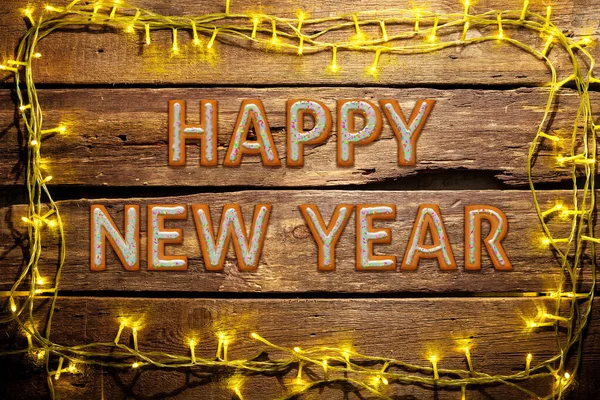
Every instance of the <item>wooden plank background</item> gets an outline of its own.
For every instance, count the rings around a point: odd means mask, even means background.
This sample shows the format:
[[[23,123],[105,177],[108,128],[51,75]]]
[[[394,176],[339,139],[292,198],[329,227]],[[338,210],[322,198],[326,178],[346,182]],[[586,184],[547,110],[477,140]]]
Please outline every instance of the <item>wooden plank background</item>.
[[[472,338],[474,367],[492,373],[510,373],[524,368],[524,353],[533,352],[534,361],[555,353],[554,331],[525,332],[523,318],[534,315],[549,301],[520,295],[554,289],[559,274],[551,251],[538,246],[537,225],[526,180],[526,152],[543,112],[550,75],[541,62],[501,42],[454,48],[430,55],[381,56],[381,75],[376,79],[364,73],[373,60],[373,54],[339,52],[340,74],[328,73],[331,54],[327,52],[302,57],[269,53],[245,45],[217,43],[215,53],[199,52],[190,46],[188,34],[180,32],[181,55],[169,58],[170,32],[152,33],[152,47],[140,46],[139,37],[93,29],[55,33],[41,42],[34,72],[47,126],[65,123],[70,132],[43,140],[44,173],[54,175],[51,191],[57,195],[66,224],[68,254],[52,339],[64,345],[112,340],[118,328],[117,316],[145,317],[139,347],[186,354],[185,338],[191,331],[200,334],[199,355],[214,354],[216,330],[229,329],[235,334],[231,357],[247,357],[261,349],[246,338],[253,329],[280,345],[350,344],[363,353],[394,357],[427,365],[426,356],[432,345],[442,353],[441,368],[465,368],[464,355],[457,351],[456,339]],[[187,99],[189,120],[196,121],[199,99],[219,100],[219,153],[223,158],[242,98],[262,98],[280,155],[284,155],[285,99],[307,97],[324,101],[333,111],[336,98],[397,99],[405,111],[421,98],[437,99],[436,105],[418,143],[418,165],[412,169],[396,167],[397,144],[386,121],[379,142],[358,148],[355,168],[335,167],[335,130],[324,145],[306,147],[306,164],[300,170],[283,167],[266,171],[254,157],[247,158],[240,169],[198,167],[198,144],[188,145],[188,167],[167,168],[167,99]],[[87,253],[89,204],[108,204],[119,226],[123,203],[144,204],[150,202],[209,203],[216,219],[224,202],[240,202],[246,213],[259,199],[276,205],[258,272],[240,274],[230,253],[224,273],[205,273],[191,219],[184,226],[186,240],[180,251],[190,256],[190,271],[154,275],[145,270],[126,274],[119,266],[98,274],[90,273]],[[437,202],[446,221],[457,260],[462,266],[462,207],[475,201],[496,205],[507,213],[511,226],[506,241],[516,269],[507,273],[487,268],[475,273],[442,273],[434,263],[424,263],[417,271],[361,274],[354,271],[354,240],[352,219],[338,246],[338,269],[333,273],[316,272],[316,249],[296,208],[301,201],[322,204],[327,215],[342,198],[344,202],[391,202],[398,205],[398,219],[390,224],[394,239],[391,246],[375,246],[380,253],[402,255],[418,203]],[[17,115],[10,81],[0,76],[0,288],[7,289],[22,267],[27,243],[22,223],[25,140]],[[57,384],[57,398],[195,398],[232,399],[224,381],[207,381],[186,372],[87,370],[81,375],[64,374]],[[0,361],[0,398],[39,399],[47,395],[43,369],[29,358]],[[565,0],[553,5],[553,22],[571,36],[600,38],[600,0]],[[569,170],[557,167],[555,159],[562,149],[544,141],[537,156],[533,180],[544,189],[540,197],[543,207],[569,196]],[[573,399],[597,399],[596,366],[600,360],[600,308],[595,304]],[[259,11],[292,17],[299,7],[314,17],[334,16],[347,9],[339,1],[232,1],[232,12]],[[25,28],[22,11],[27,4],[39,10],[47,1],[6,0],[0,4],[0,56],[10,59]],[[224,2],[132,0],[135,5],[165,15],[192,15],[224,11]],[[269,399],[282,394],[294,371],[283,377],[253,377],[242,386],[246,399]],[[575,91],[562,91],[552,127],[566,138],[578,103]],[[389,393],[399,399],[458,399],[461,393],[393,384]],[[521,399],[522,395],[503,386],[468,391],[468,399]],[[352,10],[415,8],[413,1],[372,0],[352,3]],[[482,0],[472,7],[475,13],[495,9],[522,9],[522,0]],[[44,249],[43,272],[49,276],[55,268],[56,233],[44,232],[47,245]],[[24,336],[13,326],[3,332],[0,349],[26,346]],[[422,7],[435,12],[463,12],[456,0],[432,0]],[[561,78],[570,74],[570,63],[563,51],[549,52]],[[333,387],[306,398],[361,398]],[[545,40],[508,29],[507,34],[543,47]],[[530,9],[543,14],[547,2],[530,0]],[[46,303],[41,303],[35,312],[41,327]],[[589,288],[589,274],[582,274],[580,289]],[[590,95],[594,106],[599,103],[598,86]],[[556,218],[551,222],[559,233],[565,224]],[[600,45],[588,49],[600,60]],[[550,382],[534,383],[542,392]],[[53,5],[66,5],[70,0],[56,0]],[[483,33],[471,29],[470,38]],[[366,28],[375,37],[379,30]]]

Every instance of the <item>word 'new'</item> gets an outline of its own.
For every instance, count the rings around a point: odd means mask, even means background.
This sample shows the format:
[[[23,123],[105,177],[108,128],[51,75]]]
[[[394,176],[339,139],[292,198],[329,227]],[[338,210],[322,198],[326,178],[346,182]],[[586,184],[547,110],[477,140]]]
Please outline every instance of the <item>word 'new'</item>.
[[[201,100],[200,105],[200,123],[196,125],[187,122],[186,111],[186,102],[182,100],[171,100],[169,104],[169,150],[168,163],[172,166],[184,166],[186,162],[186,140],[200,140],[200,166],[216,166],[218,161],[217,148],[217,127],[218,103],[214,100]],[[264,166],[280,166],[281,162],[270,129],[266,114],[261,99],[243,100],[223,163],[226,167],[239,166],[244,155],[260,155]],[[339,166],[349,167],[354,165],[354,146],[371,143],[380,136],[382,125],[382,114],[377,105],[365,100],[337,100],[337,162]],[[332,122],[331,112],[326,105],[319,101],[311,100],[287,100],[287,165],[299,167],[304,165],[304,145],[315,145],[326,141],[331,132]],[[397,139],[398,145],[398,164],[402,166],[416,165],[416,143],[420,133],[433,107],[435,100],[418,100],[415,105],[409,118],[405,118],[397,100],[380,100],[380,106]],[[310,117],[313,123],[311,129],[305,130],[304,121],[306,116]],[[356,129],[355,122],[356,117],[362,118],[364,123],[362,129]],[[254,131],[257,140],[250,140],[248,136],[251,126]]]
[[[397,266],[396,255],[374,255],[373,250],[374,244],[391,244],[392,234],[390,228],[375,228],[372,223],[376,220],[396,220],[396,208],[395,204],[338,204],[329,222],[325,222],[317,206],[313,204],[303,204],[298,206],[317,246],[317,264],[319,270],[334,270],[336,245],[351,215],[355,213],[356,261],[356,270],[395,270]],[[265,204],[256,204],[253,217],[249,230],[245,225],[240,206],[236,204],[228,204],[223,207],[220,223],[215,231],[208,204],[192,204],[191,208],[205,268],[211,271],[223,270],[227,251],[232,243],[239,269],[244,271],[255,270],[258,266],[273,205]],[[91,270],[98,271],[106,269],[106,238],[108,240],[126,270],[140,270],[140,211],[138,205],[125,205],[123,235],[106,209],[100,205],[91,205],[90,244]],[[504,213],[498,208],[487,205],[471,205],[464,208],[465,270],[477,270],[481,268],[481,251],[483,243],[495,268],[499,270],[511,270],[512,266],[501,243],[508,231],[508,222]],[[424,204],[419,207],[401,265],[403,270],[413,270],[417,268],[421,258],[435,258],[441,270],[456,270],[457,266],[439,207],[434,204]],[[165,220],[187,220],[188,206],[184,204],[147,205],[147,261],[149,270],[186,270],[188,266],[188,256],[165,255],[165,244],[181,244],[183,240],[182,229],[165,229]],[[481,237],[483,220],[489,225],[489,232],[485,239]]]

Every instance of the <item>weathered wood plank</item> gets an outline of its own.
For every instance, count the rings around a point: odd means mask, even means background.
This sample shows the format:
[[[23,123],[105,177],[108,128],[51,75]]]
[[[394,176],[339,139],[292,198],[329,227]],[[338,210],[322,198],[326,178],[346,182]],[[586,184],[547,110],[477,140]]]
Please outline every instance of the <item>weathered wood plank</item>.
[[[54,127],[61,123],[67,125],[68,133],[45,138],[42,142],[43,172],[54,177],[52,184],[70,185],[117,186],[306,186],[361,184],[393,180],[409,176],[429,176],[440,171],[479,171],[494,175],[499,181],[509,185],[527,185],[527,154],[543,114],[548,94],[547,89],[533,88],[514,90],[451,90],[372,88],[281,88],[259,89],[237,88],[207,88],[203,89],[150,89],[40,90],[39,94],[45,117],[44,127]],[[389,98],[398,99],[406,116],[418,99],[435,99],[436,103],[417,143],[417,166],[401,168],[398,164],[398,142],[385,118],[380,139],[368,145],[356,147],[356,167],[340,167],[336,166],[337,138],[335,123],[329,140],[319,145],[305,146],[305,166],[300,168],[286,166],[286,100],[295,98],[321,99],[330,109],[336,122],[336,99],[361,98],[375,102]],[[200,99],[216,99],[219,103],[219,167],[200,167],[198,141],[188,141],[186,167],[168,167],[168,100],[185,99],[188,105],[188,120],[192,123],[199,121],[198,109]],[[240,168],[226,168],[222,164],[243,98],[261,98],[283,165],[278,168],[264,168],[259,156],[245,156]],[[557,145],[546,139],[537,154],[533,177],[536,182],[553,182],[570,179],[570,166],[558,167],[556,158],[569,142],[579,100],[577,92],[567,90],[559,96],[558,111],[549,130],[565,139]],[[14,106],[8,91],[0,91],[0,127],[5,131],[0,143],[0,155],[4,161],[0,166],[0,184],[22,184],[26,141],[15,125]],[[592,102],[600,102],[600,94],[592,93]]]
[[[552,307],[553,301],[531,298],[450,298],[416,299],[279,300],[80,298],[60,298],[54,318],[52,338],[55,342],[66,345],[96,342],[111,342],[117,333],[119,316],[143,321],[138,333],[140,351],[158,350],[184,356],[188,354],[187,339],[193,336],[200,340],[195,352],[198,357],[213,357],[217,348],[216,332],[226,332],[233,338],[228,351],[230,360],[254,357],[263,348],[248,337],[251,332],[257,332],[272,342],[286,347],[349,346],[360,353],[395,358],[427,367],[427,355],[436,352],[440,358],[439,369],[463,369],[467,367],[462,347],[465,339],[472,343],[471,355],[475,370],[493,374],[512,374],[523,369],[527,352],[533,354],[533,365],[557,353],[554,329],[532,332],[525,329],[523,318],[534,317],[542,307]],[[76,375],[64,373],[56,383],[58,399],[111,398],[138,398],[159,397],[231,399],[232,393],[225,379],[206,381],[184,369],[176,372],[142,370],[119,372],[81,367],[85,373]],[[248,376],[241,387],[245,399],[272,399],[284,394],[297,372],[293,367],[284,377]],[[392,381],[383,391],[394,398],[460,399],[460,392],[440,390],[435,393],[423,388],[397,384]],[[524,395],[505,386],[468,390],[467,399],[521,399]],[[591,366],[600,361],[600,347],[597,340],[590,340],[585,347],[586,367]],[[576,393],[576,399],[593,399],[594,385],[584,379],[594,376],[588,368]],[[45,386],[28,384],[9,398],[39,398]],[[341,399],[344,395],[338,386],[315,392],[307,398]],[[6,339],[27,346],[23,335],[9,329]],[[306,366],[304,372],[306,379],[313,374],[316,380],[323,372],[318,368]],[[550,382],[538,381],[530,388],[543,395]],[[587,334],[591,339],[600,335],[598,324],[593,322]],[[131,329],[125,329],[121,342],[131,344]],[[286,354],[268,350],[270,359],[279,359]],[[592,318],[595,322],[600,318],[600,308],[595,305]],[[16,378],[0,390],[9,390],[20,381]]]
[[[147,84],[184,83],[276,85],[281,84],[329,84],[362,85],[377,82],[381,84],[538,84],[548,82],[550,75],[543,63],[520,50],[505,43],[487,43],[464,48],[456,47],[428,55],[382,56],[380,64],[382,73],[375,79],[365,73],[373,61],[373,54],[340,52],[338,62],[341,68],[339,74],[330,74],[325,67],[331,62],[331,53],[325,52],[309,56],[281,55],[255,48],[247,42],[233,44],[217,43],[215,52],[209,54],[191,47],[189,34],[180,33],[180,56],[170,57],[171,35],[169,31],[153,34],[153,44],[147,48],[142,45],[143,36],[108,33],[89,32],[84,30],[71,33],[54,33],[40,43],[38,50],[45,54],[36,64],[34,74],[38,83],[72,83],[85,84],[128,83]],[[232,2],[232,13],[255,12],[260,11],[292,18],[300,7],[314,17],[326,17],[353,11],[396,9],[411,9],[415,7],[412,1],[375,0],[364,1],[347,8],[340,8],[339,2],[332,0],[324,1],[308,0],[299,4],[282,0]],[[600,1],[568,0],[553,4],[552,21],[563,30],[579,35],[599,34],[597,16],[600,12]],[[22,11],[24,4],[21,0],[4,1],[0,9],[0,50],[10,57],[25,29]],[[131,2],[136,6],[167,15],[197,15],[224,11],[224,2],[199,2],[192,0],[179,1],[175,4],[166,4],[158,0],[139,0]],[[482,0],[472,7],[473,13],[495,10],[518,10],[522,10],[522,0]],[[456,0],[433,0],[419,7],[438,13],[461,13],[464,7]],[[552,61],[563,74],[570,75],[572,68],[566,52],[554,50],[550,54]],[[506,34],[514,38],[527,37],[530,44],[539,49],[543,49],[545,40],[532,33],[526,33],[506,27]],[[545,14],[546,4],[539,1],[530,1],[530,11]],[[380,37],[379,26],[366,27],[364,31],[373,37]],[[390,27],[389,34],[410,31],[412,26]],[[472,28],[468,37],[477,37],[486,33]],[[47,2],[36,0],[28,2],[39,9]],[[56,0],[55,5],[67,5],[70,0]],[[445,40],[455,40],[460,33],[445,36]],[[590,49],[597,57],[600,53],[600,47]],[[111,8],[105,7],[101,12],[108,13]],[[343,38],[347,39],[352,34],[348,31]],[[495,26],[490,30],[495,35]]]
[[[525,191],[419,191],[415,192],[373,191],[331,191],[250,191],[231,193],[216,193],[164,198],[101,199],[59,202],[59,207],[65,226],[67,257],[61,280],[61,290],[116,291],[259,292],[494,292],[546,291],[555,289],[560,275],[560,266],[549,249],[541,244],[542,232],[530,193]],[[168,221],[167,227],[183,228],[183,245],[167,247],[166,254],[188,256],[189,267],[187,271],[160,272],[147,270],[147,263],[143,260],[139,271],[126,271],[109,249],[105,271],[91,273],[89,258],[89,221],[91,204],[106,205],[119,229],[123,227],[123,205],[128,204],[141,205],[141,259],[146,261],[146,204],[210,204],[212,222],[220,221],[224,203],[240,203],[246,224],[251,222],[255,204],[264,203],[273,205],[260,262],[257,271],[240,272],[233,249],[229,249],[223,272],[205,270],[190,207],[186,221]],[[457,271],[441,271],[435,259],[422,260],[417,271],[398,271],[376,272],[358,272],[355,268],[355,216],[351,217],[337,245],[335,271],[319,272],[317,268],[317,247],[298,208],[298,204],[318,204],[325,221],[329,221],[335,205],[344,203],[355,204],[397,204],[397,217],[395,221],[377,221],[374,226],[391,228],[392,240],[391,245],[375,245],[375,253],[397,255],[397,263],[401,264],[419,204],[432,203],[439,205],[458,266]],[[466,272],[464,268],[464,206],[472,204],[494,205],[504,211],[509,221],[509,231],[502,243],[513,266],[513,271],[495,271],[484,250],[482,270]],[[20,219],[25,211],[24,205],[0,209],[0,220],[5,221],[0,231],[0,252],[3,256],[3,273],[0,278],[4,288],[11,285],[23,263],[23,245],[26,228]],[[41,263],[43,273],[51,276],[56,267],[56,233],[46,233]],[[545,191],[538,194],[542,209],[551,208],[558,199],[569,205],[570,191]],[[570,223],[555,216],[549,220],[555,237],[568,237]],[[581,281],[582,287],[588,287],[589,279],[587,274]]]

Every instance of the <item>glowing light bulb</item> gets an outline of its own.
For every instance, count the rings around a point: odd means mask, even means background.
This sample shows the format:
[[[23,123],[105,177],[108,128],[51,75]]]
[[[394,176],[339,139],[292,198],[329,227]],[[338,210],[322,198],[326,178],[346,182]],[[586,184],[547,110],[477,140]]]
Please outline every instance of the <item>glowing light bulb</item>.
[[[433,371],[434,380],[440,379],[439,378],[439,372],[438,374],[437,364],[439,360],[437,356],[438,355],[430,355],[428,358],[432,365]]]
[[[30,146],[34,147],[38,145],[40,143],[36,140],[34,139],[30,141]]]
[[[71,362],[69,365],[69,367],[67,369],[68,372],[72,374],[75,374],[79,372],[75,362]]]
[[[140,364],[141,363],[135,362],[130,366],[134,369],[139,368]]]
[[[149,24],[145,24],[145,41],[146,45],[150,45],[151,43],[150,30],[150,26]]]
[[[37,285],[43,285],[45,284],[45,280],[42,276],[38,277],[36,281]]]
[[[237,397],[241,400],[243,399],[240,388],[237,386],[236,385],[233,389],[234,392]]]
[[[565,371],[564,378],[568,380],[569,378],[570,380],[570,375],[567,371],[566,373]]]
[[[259,335],[257,333],[253,332],[250,334],[251,338],[256,339],[260,338],[259,337]]]
[[[42,54],[38,52],[37,52],[33,54],[33,57],[36,58],[41,58],[42,56]]]
[[[213,34],[207,45],[207,48],[210,49],[212,48],[218,32],[218,29],[215,27]]]
[[[196,363],[195,350],[196,342],[193,338],[189,341],[189,345],[191,354],[191,361],[194,365]]]
[[[528,353],[526,357],[526,362],[525,371],[528,375],[530,371],[530,369],[532,358],[532,354],[530,353]]]

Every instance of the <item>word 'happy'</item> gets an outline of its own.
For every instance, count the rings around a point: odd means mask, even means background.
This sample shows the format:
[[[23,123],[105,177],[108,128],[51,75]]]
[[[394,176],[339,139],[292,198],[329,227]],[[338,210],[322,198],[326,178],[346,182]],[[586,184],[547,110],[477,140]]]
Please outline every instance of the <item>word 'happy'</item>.
[[[186,140],[200,140],[200,166],[216,166],[218,161],[217,152],[217,123],[218,103],[214,100],[201,100],[200,105],[200,123],[196,125],[187,124],[186,115],[186,102],[182,100],[171,100],[169,104],[169,149],[168,164],[172,166],[184,166],[186,162]],[[239,166],[244,155],[260,155],[264,166],[280,166],[281,162],[273,139],[262,102],[256,99],[242,101],[236,124],[222,165],[230,167]],[[376,105],[366,100],[337,100],[337,166],[348,167],[354,166],[354,146],[371,143],[380,136],[382,125],[382,113]],[[330,134],[332,125],[331,111],[322,102],[313,100],[287,100],[287,165],[299,167],[304,165],[304,145],[315,145],[326,141]],[[398,141],[398,164],[402,166],[411,166],[416,164],[416,143],[420,133],[433,107],[435,100],[417,100],[408,121],[404,116],[397,100],[380,100],[380,106]],[[313,124],[311,129],[305,130],[304,122],[305,116],[311,117]],[[362,118],[364,123],[362,129],[356,129],[355,123],[356,117]],[[247,137],[252,126],[257,140],[251,140]]]
[[[301,214],[312,235],[317,247],[317,264],[319,270],[334,270],[336,245],[351,215],[355,213],[356,269],[362,271],[395,270],[397,266],[396,255],[374,255],[373,244],[389,244],[393,240],[390,228],[374,228],[374,220],[396,220],[396,208],[395,204],[337,204],[328,224],[324,220],[317,205],[311,204],[298,205]],[[223,271],[227,251],[233,245],[239,269],[243,271],[257,270],[273,206],[269,204],[255,204],[252,222],[248,230],[244,222],[240,204],[227,204],[223,206],[220,223],[215,231],[208,204],[192,204],[191,209],[205,269],[211,271]],[[140,207],[136,205],[124,205],[124,235],[119,230],[105,207],[101,205],[92,205],[90,212],[90,267],[92,271],[106,270],[106,238],[127,271],[140,270]],[[465,270],[481,270],[482,241],[496,270],[511,270],[512,266],[501,243],[508,231],[508,222],[504,213],[498,208],[487,205],[471,205],[464,208]],[[415,270],[421,258],[436,258],[441,270],[456,270],[457,266],[439,207],[435,204],[421,204],[418,210],[401,265],[402,270]],[[156,205],[147,205],[147,270],[170,271],[188,270],[188,256],[165,255],[165,244],[182,244],[183,232],[181,228],[165,229],[165,220],[186,220],[188,216],[188,204]],[[489,232],[485,239],[481,237],[483,220],[489,225]]]

